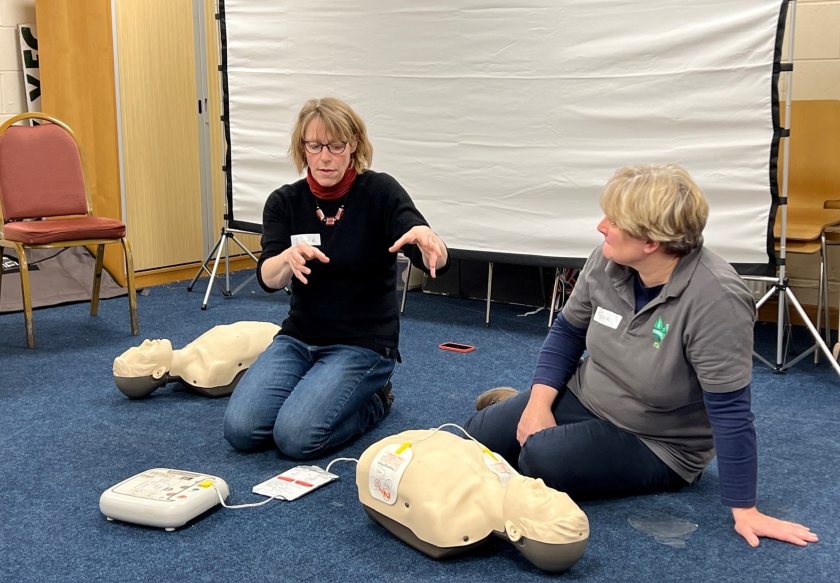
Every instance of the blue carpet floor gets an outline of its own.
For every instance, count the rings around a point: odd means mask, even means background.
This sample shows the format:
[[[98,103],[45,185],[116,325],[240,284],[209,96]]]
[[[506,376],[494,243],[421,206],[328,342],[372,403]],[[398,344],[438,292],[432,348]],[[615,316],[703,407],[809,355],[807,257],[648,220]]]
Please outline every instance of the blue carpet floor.
[[[0,314],[0,476],[0,582],[262,581],[537,581],[546,580],[603,581],[836,581],[840,559],[840,471],[840,380],[830,367],[802,362],[782,375],[755,364],[753,391],[760,450],[759,507],[775,516],[809,524],[821,537],[821,543],[801,548],[767,540],[753,550],[733,531],[728,510],[719,503],[717,471],[713,464],[697,486],[678,493],[581,504],[592,525],[586,555],[567,573],[556,577],[540,572],[504,541],[492,540],[479,549],[444,561],[431,560],[393,537],[366,516],[357,498],[353,463],[342,462],[332,467],[342,478],[295,502],[275,501],[259,508],[215,510],[175,532],[105,520],[98,507],[99,494],[119,481],[152,467],[178,468],[222,476],[231,487],[230,503],[258,502],[250,487],[296,464],[272,451],[246,455],[232,450],[222,437],[221,423],[226,401],[197,395],[173,383],[143,400],[129,400],[114,387],[111,369],[114,357],[146,338],[168,338],[179,348],[216,324],[244,320],[282,321],[289,306],[285,294],[266,295],[252,283],[230,299],[213,292],[207,311],[199,310],[203,291],[188,292],[182,283],[148,289],[139,299],[141,337],[130,337],[126,298],[103,301],[99,317],[89,318],[86,303],[35,311],[36,350],[25,350],[22,314]],[[336,457],[358,457],[373,441],[409,428],[430,428],[445,422],[462,423],[472,411],[474,395],[494,385],[528,386],[536,355],[546,331],[546,311],[522,317],[527,308],[494,304],[491,327],[484,327],[484,303],[411,292],[403,319],[401,349],[405,360],[393,377],[396,400],[390,415],[369,435],[314,463],[323,466]],[[630,526],[630,519],[654,512],[699,525],[682,549],[667,545]],[[757,325],[757,345],[772,355],[775,326]],[[475,344],[477,351],[463,355],[436,348],[442,340]]]

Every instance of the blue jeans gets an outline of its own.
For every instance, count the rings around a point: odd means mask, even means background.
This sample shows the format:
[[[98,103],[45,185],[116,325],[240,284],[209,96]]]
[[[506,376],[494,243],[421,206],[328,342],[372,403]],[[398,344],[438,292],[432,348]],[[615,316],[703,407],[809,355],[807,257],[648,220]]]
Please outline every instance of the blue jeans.
[[[386,415],[387,408],[377,393],[389,380],[395,368],[395,360],[387,358],[369,349],[346,345],[312,346],[289,336],[278,335],[245,373],[231,396],[224,418],[224,436],[235,449],[246,451],[264,449],[275,445],[286,456],[296,459],[315,458],[324,451],[338,446],[368,431]]]
[[[608,498],[676,490],[687,485],[686,481],[664,463],[637,437],[592,414],[579,401],[571,391],[564,388],[557,397],[552,409],[557,425],[531,435],[521,447],[516,438],[516,428],[530,396],[530,389],[478,412],[463,426],[473,437],[493,451],[498,453],[526,476],[543,479],[548,486],[567,493],[574,499]]]

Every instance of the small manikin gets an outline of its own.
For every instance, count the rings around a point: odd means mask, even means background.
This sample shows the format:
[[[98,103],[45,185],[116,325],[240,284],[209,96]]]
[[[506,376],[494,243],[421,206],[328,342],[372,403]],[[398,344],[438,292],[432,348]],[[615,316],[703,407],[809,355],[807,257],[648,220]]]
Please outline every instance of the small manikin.
[[[510,541],[535,566],[549,572],[567,571],[583,554],[589,537],[589,524],[586,515],[566,494],[546,486],[542,480],[521,476],[502,458],[474,440],[461,438],[446,431],[434,430],[410,430],[384,439],[370,446],[359,459],[356,477],[360,500],[369,516],[407,544],[437,559],[465,551],[496,535]]]
[[[280,329],[278,325],[266,322],[241,321],[230,324],[215,326],[179,350],[173,348],[171,342],[165,339],[146,340],[139,346],[128,349],[114,360],[113,373],[117,387],[130,398],[144,398],[159,387],[171,382],[181,382],[191,389],[206,396],[217,397],[229,395],[245,371],[266,348]]]

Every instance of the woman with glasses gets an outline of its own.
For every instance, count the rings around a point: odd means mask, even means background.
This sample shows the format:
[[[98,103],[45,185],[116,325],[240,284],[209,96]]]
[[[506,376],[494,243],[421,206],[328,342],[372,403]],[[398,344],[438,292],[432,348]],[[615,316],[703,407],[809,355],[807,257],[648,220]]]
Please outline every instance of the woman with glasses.
[[[388,413],[392,399],[390,379],[398,359],[399,317],[396,298],[396,252],[402,250],[413,264],[434,277],[448,268],[448,251],[398,182],[390,175],[369,170],[373,152],[363,120],[345,103],[332,97],[307,101],[299,112],[291,137],[289,154],[298,171],[306,170],[305,178],[274,190],[267,199],[263,214],[262,253],[256,270],[260,284],[269,293],[291,286],[290,310],[276,338],[247,371],[231,397],[224,418],[224,436],[235,449],[246,451],[276,446],[286,456],[297,459],[313,458],[368,431]]]
[[[704,247],[702,233],[710,210],[704,195],[685,170],[677,165],[643,165],[619,169],[608,183],[600,199],[605,216],[596,227],[605,240],[589,257],[566,304],[554,323],[539,354],[531,388],[521,394],[510,388],[490,389],[476,400],[477,413],[465,426],[471,435],[531,477],[542,478],[549,486],[567,493],[574,499],[625,496],[676,490],[696,482],[716,454],[722,503],[731,508],[736,531],[755,547],[763,536],[803,546],[819,538],[806,527],[763,514],[756,508],[757,452],[750,393],[755,306],[751,294],[734,269],[720,257]]]

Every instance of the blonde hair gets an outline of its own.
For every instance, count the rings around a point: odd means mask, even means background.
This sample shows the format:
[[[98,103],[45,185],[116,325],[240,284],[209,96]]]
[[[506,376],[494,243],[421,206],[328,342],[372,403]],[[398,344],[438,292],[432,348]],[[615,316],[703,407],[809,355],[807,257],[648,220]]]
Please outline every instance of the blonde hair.
[[[673,164],[661,165],[650,164],[625,167],[617,170],[606,186],[599,201],[606,216],[627,233],[636,238],[660,242],[667,253],[680,256],[686,255],[702,244],[702,232],[706,224],[709,208],[705,196],[683,167]]]
[[[305,130],[314,119],[321,119],[329,139],[347,142],[349,146],[355,145],[356,149],[351,155],[353,165],[357,173],[361,173],[372,164],[373,148],[368,138],[366,127],[363,121],[349,105],[339,99],[331,97],[306,101],[298,114],[291,136],[291,141],[288,152],[290,157],[298,172],[302,172],[307,166],[306,155],[303,142]]]

